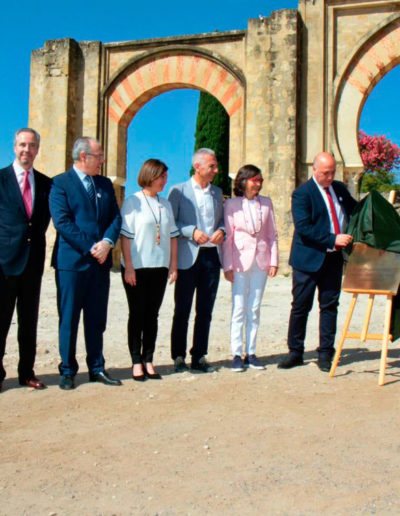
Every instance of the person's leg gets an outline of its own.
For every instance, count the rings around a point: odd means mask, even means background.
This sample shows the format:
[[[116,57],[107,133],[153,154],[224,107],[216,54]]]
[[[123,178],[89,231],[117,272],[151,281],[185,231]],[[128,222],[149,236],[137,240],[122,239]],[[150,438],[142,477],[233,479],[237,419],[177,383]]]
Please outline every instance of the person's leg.
[[[268,271],[262,271],[255,262],[248,274],[249,278],[249,291],[247,304],[246,327],[246,355],[255,355],[256,350],[257,334],[259,326],[260,314],[260,309],[267,278]]]
[[[220,276],[220,265],[217,248],[210,248],[199,252],[199,273],[197,278],[196,291],[196,314],[193,335],[193,344],[190,352],[192,356],[192,364],[198,362],[200,358],[206,355],[208,351],[208,342],[212,313],[218,288]]]
[[[143,333],[143,363],[152,363],[155,347],[158,329],[158,315],[164,295],[168,276],[168,269],[163,267],[161,268],[157,268],[147,269],[146,296],[144,300],[145,310]]]
[[[334,345],[336,332],[338,307],[341,286],[343,261],[342,255],[338,252],[328,253],[323,265],[319,272],[317,281],[320,312],[319,328],[320,332],[319,357],[331,360],[334,353]]]
[[[110,284],[110,273],[109,269],[96,263],[91,266],[88,272],[88,282],[86,286],[83,304],[83,316],[85,340],[87,356],[86,360],[88,368],[90,374],[95,375],[104,371],[105,360],[103,354],[103,334],[106,328],[109,290]]]
[[[233,356],[241,356],[242,354],[244,321],[247,304],[249,281],[249,276],[247,272],[234,272],[234,281],[232,285],[232,307],[230,331],[231,349]]]
[[[66,271],[56,270],[57,300],[59,318],[59,348],[61,360],[59,367],[60,374],[63,376],[74,376],[78,371],[79,366],[76,360],[76,344],[80,315],[83,304],[83,298],[84,290],[87,280],[87,271],[78,272],[74,271]]]
[[[126,283],[123,276],[124,270],[122,267],[122,273],[123,285],[126,292],[129,310],[128,323],[128,345],[133,365],[142,363],[142,335],[144,319],[144,314],[145,310],[143,296],[146,292],[145,279],[143,275],[143,269],[136,270],[136,285],[133,286]]]
[[[0,267],[0,383],[4,380],[6,373],[3,364],[3,360],[5,352],[7,336],[11,323],[17,297],[18,283],[18,276],[5,277]]]
[[[28,266],[20,277],[18,288],[17,304],[18,324],[18,335],[19,355],[18,374],[20,382],[34,378],[34,365],[36,353],[37,337],[37,329],[42,275],[37,273],[37,271]]]
[[[288,345],[290,353],[302,358],[304,351],[304,344],[307,322],[309,313],[312,307],[316,285],[316,273],[309,273],[293,269],[292,286],[292,306],[289,320],[288,337]]]
[[[175,303],[174,313],[171,334],[171,354],[173,361],[178,357],[186,358],[186,353],[187,341],[188,323],[197,281],[198,269],[197,260],[191,268],[185,270],[179,269],[174,293]]]

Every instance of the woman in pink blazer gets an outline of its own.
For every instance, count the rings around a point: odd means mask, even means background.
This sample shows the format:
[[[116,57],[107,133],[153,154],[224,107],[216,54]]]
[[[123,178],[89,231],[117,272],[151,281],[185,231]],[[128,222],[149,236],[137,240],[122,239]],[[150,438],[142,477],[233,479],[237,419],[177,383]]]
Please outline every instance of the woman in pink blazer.
[[[259,325],[260,306],[267,279],[276,276],[278,268],[278,241],[272,202],[269,197],[258,195],[262,187],[263,180],[260,169],[252,165],[245,165],[239,170],[234,182],[234,193],[236,197],[225,201],[224,211],[226,238],[222,248],[223,266],[225,278],[232,283],[231,349],[233,356],[232,371],[243,371],[246,366],[256,369],[265,369],[255,355],[257,333]],[[245,357],[243,362],[242,356],[243,335],[245,329]]]

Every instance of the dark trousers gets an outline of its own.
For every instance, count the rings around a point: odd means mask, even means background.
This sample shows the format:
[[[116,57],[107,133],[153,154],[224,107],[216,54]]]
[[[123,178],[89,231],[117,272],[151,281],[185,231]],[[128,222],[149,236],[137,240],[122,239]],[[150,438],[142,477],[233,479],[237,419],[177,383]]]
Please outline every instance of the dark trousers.
[[[168,275],[168,269],[164,267],[156,268],[146,268],[136,269],[136,285],[132,286],[125,282],[124,277],[125,268],[121,267],[122,278],[127,298],[129,309],[128,325],[127,329],[128,333],[128,345],[133,364],[146,363],[151,363],[153,359],[158,329],[158,316],[160,307],[164,296]]]
[[[186,357],[188,324],[194,295],[196,291],[196,303],[195,308],[196,312],[193,335],[193,343],[190,353],[192,357],[192,362],[196,362],[203,356],[207,354],[209,333],[213,307],[218,289],[220,274],[220,264],[217,249],[213,248],[200,248],[196,262],[190,268],[185,270],[179,269],[175,289],[175,307],[171,335],[171,348],[172,360],[179,356]]]
[[[106,328],[107,310],[110,280],[109,269],[94,262],[86,271],[74,271],[56,270],[57,299],[59,316],[59,346],[61,361],[59,368],[60,374],[74,376],[78,371],[79,366],[76,357],[76,342],[81,311],[83,311],[84,334],[87,355],[86,360],[89,372],[96,375],[104,370],[103,343],[103,334]]]
[[[7,335],[10,327],[14,310],[16,305],[17,310],[18,324],[18,339],[19,353],[18,376],[20,381],[31,379],[34,375],[34,364],[36,352],[37,326],[42,275],[36,268],[31,266],[29,262],[22,274],[15,276],[5,276],[0,268],[0,382],[7,376],[3,366],[3,359],[5,352]]]
[[[302,356],[304,351],[304,343],[308,316],[313,304],[315,290],[318,289],[318,298],[320,310],[319,329],[320,338],[318,351],[320,357],[332,358],[334,351],[334,345],[336,330],[337,315],[342,277],[343,260],[341,252],[327,253],[322,266],[317,272],[306,272],[293,269],[292,302],[292,307],[289,321],[288,338],[288,346],[291,353]]]

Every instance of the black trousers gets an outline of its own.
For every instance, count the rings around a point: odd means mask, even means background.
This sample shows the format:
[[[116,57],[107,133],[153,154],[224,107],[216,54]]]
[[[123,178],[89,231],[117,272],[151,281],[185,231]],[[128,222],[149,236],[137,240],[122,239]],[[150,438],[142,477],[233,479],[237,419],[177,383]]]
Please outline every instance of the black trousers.
[[[190,352],[193,362],[197,361],[208,352],[208,341],[213,309],[218,288],[220,275],[220,263],[217,250],[214,246],[213,248],[200,248],[196,262],[190,268],[185,270],[179,269],[175,289],[175,307],[171,335],[171,354],[173,359],[179,356],[186,357],[188,323],[194,295],[196,291],[196,312],[193,335],[193,344]]]
[[[153,361],[153,357],[156,341],[158,329],[158,316],[160,307],[164,296],[168,275],[168,269],[163,267],[159,268],[146,268],[136,269],[136,285],[132,286],[125,282],[124,277],[125,268],[121,267],[122,278],[127,297],[129,309],[128,326],[128,344],[133,364],[137,364],[143,362],[148,363]]]
[[[5,353],[7,337],[15,307],[17,308],[18,328],[18,339],[19,353],[18,376],[20,381],[31,379],[34,375],[34,365],[36,353],[37,335],[37,329],[42,273],[28,262],[27,266],[22,274],[15,276],[5,276],[0,268],[0,381],[4,380],[6,372],[3,366],[3,358]]]
[[[289,321],[288,338],[288,346],[291,353],[302,356],[304,351],[304,343],[308,316],[313,304],[315,290],[318,289],[318,298],[320,310],[319,329],[319,356],[330,358],[334,355],[334,344],[336,332],[337,312],[341,287],[343,260],[341,252],[327,253],[323,264],[317,272],[306,272],[293,269],[292,302],[292,307]]]

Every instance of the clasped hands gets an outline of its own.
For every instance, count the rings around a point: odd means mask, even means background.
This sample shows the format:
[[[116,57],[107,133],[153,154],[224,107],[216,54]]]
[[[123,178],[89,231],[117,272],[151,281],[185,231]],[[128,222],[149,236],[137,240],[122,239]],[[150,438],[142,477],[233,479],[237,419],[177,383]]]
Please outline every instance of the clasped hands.
[[[224,232],[220,229],[216,230],[210,238],[205,232],[204,232],[198,229],[195,229],[193,233],[193,239],[197,244],[201,245],[206,243],[209,242],[213,244],[218,245],[222,244],[224,237]]]
[[[91,254],[98,262],[101,265],[105,262],[109,253],[111,249],[111,247],[110,243],[105,240],[101,240],[92,246],[91,253]]]

